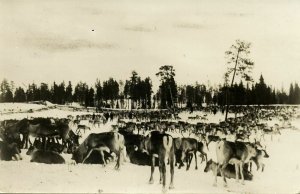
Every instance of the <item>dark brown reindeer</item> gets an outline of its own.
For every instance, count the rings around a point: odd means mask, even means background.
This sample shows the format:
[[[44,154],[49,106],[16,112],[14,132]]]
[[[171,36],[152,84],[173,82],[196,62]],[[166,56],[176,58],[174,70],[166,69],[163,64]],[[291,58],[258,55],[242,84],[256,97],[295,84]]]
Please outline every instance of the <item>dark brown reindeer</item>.
[[[153,176],[154,171],[155,167],[155,158],[158,157],[159,159],[160,182],[163,186],[163,188],[164,192],[166,189],[166,166],[169,160],[170,167],[170,171],[171,177],[170,182],[169,189],[173,189],[174,187],[173,183],[174,175],[174,162],[175,158],[174,153],[174,147],[173,138],[169,135],[165,133],[162,133],[158,131],[152,131],[144,138],[140,145],[139,150],[143,150],[149,154],[152,160],[151,165],[151,173],[149,183],[152,184],[154,183]]]
[[[22,146],[22,143],[20,135],[20,131],[19,130],[22,125],[23,124],[19,122],[21,121],[13,120],[6,120],[1,124],[0,131],[2,140],[3,140],[8,143],[13,143],[13,142],[18,144],[19,148],[23,147]]]
[[[207,161],[207,154],[203,151],[204,146],[202,142],[198,142],[196,139],[192,138],[178,138],[174,139],[176,151],[176,159],[177,157],[179,161],[175,161],[179,163],[179,169],[183,166],[184,166],[183,160],[186,159],[187,165],[186,170],[189,170],[190,166],[193,156],[195,156],[195,167],[196,171],[198,169],[197,162],[197,152],[198,150],[201,154],[202,159],[201,164],[205,158],[205,161]],[[179,154],[180,158],[178,156]]]
[[[4,141],[0,141],[0,159],[5,161],[16,160],[22,160],[21,154],[20,156],[21,151],[18,146],[17,143],[11,143]]]
[[[85,135],[86,130],[91,130],[90,127],[89,127],[85,125],[79,124],[78,123],[77,128],[75,133],[77,134],[81,134],[81,131],[82,129]]]
[[[31,155],[31,159],[30,162],[42,163],[49,164],[64,164],[65,162],[64,158],[59,154],[59,153],[47,150],[40,150],[34,147],[30,154],[28,155]]]
[[[19,133],[23,135],[23,146],[28,147],[28,142],[32,145],[30,141],[29,136],[42,138],[43,146],[44,144],[44,149],[46,149],[47,143],[46,139],[49,138],[61,138],[64,146],[66,143],[66,141],[69,137],[69,132],[70,130],[69,125],[69,121],[65,119],[56,120],[47,118],[36,118],[32,120],[24,119],[23,119],[18,122],[19,129]]]

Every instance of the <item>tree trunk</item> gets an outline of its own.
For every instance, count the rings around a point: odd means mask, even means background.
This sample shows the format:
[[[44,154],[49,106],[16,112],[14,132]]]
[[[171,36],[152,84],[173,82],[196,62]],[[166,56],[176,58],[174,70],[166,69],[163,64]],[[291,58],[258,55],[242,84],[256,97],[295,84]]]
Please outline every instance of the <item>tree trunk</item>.
[[[236,74],[236,70],[238,62],[239,57],[240,49],[238,49],[237,57],[235,63],[234,71],[231,84],[230,87],[231,88],[233,87],[234,79]],[[229,88],[227,88],[226,93],[226,108],[225,121],[227,121],[228,113],[229,109],[228,98],[228,92]]]
[[[172,108],[174,108],[174,105],[172,93],[170,85],[167,86],[169,86],[170,96],[171,98]]]

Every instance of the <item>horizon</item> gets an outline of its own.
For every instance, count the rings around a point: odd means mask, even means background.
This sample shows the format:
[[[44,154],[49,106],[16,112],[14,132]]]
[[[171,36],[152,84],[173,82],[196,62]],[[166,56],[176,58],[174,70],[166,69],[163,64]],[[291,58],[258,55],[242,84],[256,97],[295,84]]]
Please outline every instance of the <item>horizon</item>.
[[[27,90],[29,85],[34,84],[38,87],[43,83],[47,84],[49,88],[50,89],[54,82],[58,85],[62,83],[64,83],[66,88],[68,85],[70,81],[71,83],[73,91],[79,82],[86,83],[89,87],[93,87],[95,90],[95,84],[97,80],[99,80],[101,84],[101,86],[103,86],[103,82],[108,80],[108,79],[112,78],[118,82],[119,85],[121,81],[122,81],[124,85],[122,86],[125,87],[125,81],[130,79],[130,75],[126,80],[117,80],[115,78],[111,77],[105,80],[101,80],[97,78],[96,78],[94,82],[90,84],[82,80],[77,81],[73,82],[69,80],[55,81],[55,80],[47,82],[43,81],[41,82],[36,82],[34,81],[26,83],[21,83],[20,85],[15,83],[14,80],[10,80],[4,77],[1,81],[0,79],[1,83],[5,78],[9,83],[13,82],[14,86],[13,90],[14,92],[16,88],[20,87],[26,90]],[[218,89],[223,86],[224,83],[214,84],[215,85],[210,85],[209,81],[206,83],[201,83],[197,81],[193,83],[181,84],[177,83],[177,87],[191,85],[191,86],[195,86],[197,84],[201,85],[205,85],[206,87],[210,87],[213,89]],[[272,90],[275,89],[275,91],[284,92],[288,94],[289,93],[290,85],[293,84],[293,86],[299,82],[292,82],[289,84],[289,88],[279,88],[275,87],[268,83],[264,80],[266,85],[272,89]],[[249,83],[249,87],[254,86],[255,86],[255,84],[259,83],[259,79],[257,80],[253,80],[252,82],[247,82],[244,80],[239,79],[239,80],[234,81],[234,84],[238,84],[242,81],[243,84],[246,89],[247,84]],[[152,85],[152,92],[155,94],[158,90],[159,85]],[[142,81],[149,75],[145,77],[141,77]],[[124,89],[123,87],[120,91],[121,91],[125,90]],[[176,75],[175,77],[175,82],[176,80]],[[139,73],[138,76],[140,76]],[[120,84],[119,87],[120,89]]]
[[[195,84],[196,82],[207,85],[216,86],[223,83],[223,76],[226,70],[225,52],[238,38],[252,44],[250,57],[255,63],[252,75],[255,82],[263,75],[265,82],[278,90],[282,88],[287,92],[291,83],[300,83],[300,64],[298,66],[300,46],[300,28],[297,27],[300,16],[299,10],[300,2],[291,0],[287,2],[267,0],[263,2],[256,0],[250,2],[237,0],[222,1],[212,0],[205,0],[201,1],[191,0],[186,1],[170,0],[159,1],[133,0],[119,2],[102,0],[98,1],[43,1],[31,0],[26,2],[14,1],[0,1],[0,39],[1,43],[0,48],[0,78],[15,82],[16,87],[36,83],[71,82],[76,84],[80,81],[86,82],[89,86],[94,85],[96,79],[103,81],[111,77],[118,81],[128,79],[134,69],[141,78],[150,77],[152,81],[154,93],[158,89],[159,79],[155,75],[161,65],[170,65],[174,66],[176,73],[175,79],[178,85]]]

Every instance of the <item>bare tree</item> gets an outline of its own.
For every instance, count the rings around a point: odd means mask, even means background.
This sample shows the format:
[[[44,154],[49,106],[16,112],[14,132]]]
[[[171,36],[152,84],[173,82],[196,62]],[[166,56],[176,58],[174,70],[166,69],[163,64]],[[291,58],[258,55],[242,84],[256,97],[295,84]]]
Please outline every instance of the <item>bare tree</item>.
[[[228,83],[230,74],[234,74],[232,76],[230,87],[233,87],[234,81],[236,76],[240,76],[240,78],[245,80],[246,81],[252,81],[252,79],[251,75],[254,64],[254,62],[247,56],[251,53],[250,52],[251,43],[239,40],[236,40],[235,44],[232,45],[229,50],[225,52],[225,53],[227,60],[227,65],[229,66],[225,74],[225,83],[227,87],[226,94],[226,108],[225,121],[227,121],[228,112],[229,108],[228,99]]]

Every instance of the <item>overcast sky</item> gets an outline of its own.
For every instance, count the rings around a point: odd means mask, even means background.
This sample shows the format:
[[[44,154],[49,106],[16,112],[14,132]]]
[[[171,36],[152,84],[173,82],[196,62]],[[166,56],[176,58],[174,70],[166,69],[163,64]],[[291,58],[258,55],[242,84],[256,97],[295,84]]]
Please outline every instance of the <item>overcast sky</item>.
[[[102,81],[111,77],[124,80],[130,76],[132,70],[136,70],[141,77],[150,76],[156,86],[159,80],[155,75],[161,65],[174,65],[176,72],[176,79],[179,84],[194,83],[209,83],[213,85],[223,82],[223,77],[225,70],[225,52],[236,39],[245,40],[252,43],[251,52],[251,57],[255,63],[253,76],[256,81],[262,72],[266,82],[278,88],[287,87],[290,82],[300,82],[300,1],[227,0],[132,0],[128,1],[102,0],[89,1],[53,0],[49,1],[33,0],[22,1],[8,0],[0,0],[0,79],[6,78],[14,81],[18,85],[27,84],[33,81],[36,83],[69,80],[73,82],[84,81],[91,84],[98,78]]]

